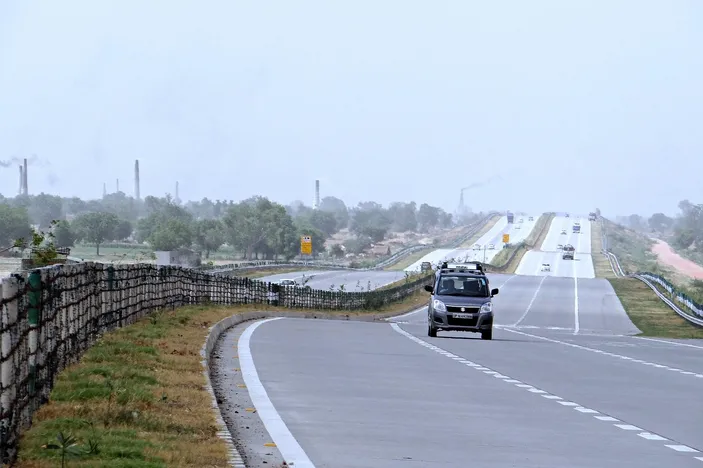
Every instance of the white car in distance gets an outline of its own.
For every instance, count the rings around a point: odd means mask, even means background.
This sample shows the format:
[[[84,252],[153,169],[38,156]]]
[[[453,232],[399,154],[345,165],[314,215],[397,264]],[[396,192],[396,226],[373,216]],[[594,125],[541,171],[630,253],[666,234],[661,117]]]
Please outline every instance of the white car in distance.
[[[543,263],[541,267],[541,271],[544,272],[550,272],[551,270],[551,265],[548,263]]]
[[[488,244],[487,249],[489,250],[493,250],[495,249],[495,245],[493,244]]]
[[[473,249],[473,250],[478,251],[476,250],[481,250],[482,248],[480,244],[474,244]]]

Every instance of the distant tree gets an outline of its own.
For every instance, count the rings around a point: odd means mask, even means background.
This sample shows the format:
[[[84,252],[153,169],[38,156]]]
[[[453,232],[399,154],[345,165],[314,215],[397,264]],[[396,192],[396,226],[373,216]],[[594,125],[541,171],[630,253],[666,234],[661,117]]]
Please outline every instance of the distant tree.
[[[195,235],[194,240],[196,245],[205,252],[205,257],[209,259],[210,253],[219,249],[225,243],[225,235],[222,223],[220,221],[213,219],[203,219],[195,223]]]
[[[0,203],[0,247],[10,247],[17,238],[26,238],[31,235],[32,231],[30,225],[29,217],[26,209],[22,207],[18,207],[5,203]]]
[[[73,247],[77,239],[76,240],[76,235],[73,229],[69,223],[65,220],[57,221],[53,229],[54,241],[57,247]]]
[[[673,227],[674,223],[674,219],[669,217],[662,213],[654,213],[648,220],[648,224],[651,229],[657,231],[662,232],[667,231]]]
[[[400,202],[395,202],[390,205],[388,209],[389,216],[392,220],[392,231],[399,232],[412,231],[416,230],[418,225],[417,220],[417,207],[415,202],[406,203]]]
[[[193,226],[189,219],[175,218],[167,218],[160,220],[154,227],[147,240],[152,249],[159,251],[170,251],[191,246],[193,239]]]
[[[342,245],[336,244],[330,248],[330,255],[336,258],[339,258],[344,257],[345,253],[341,246]]]
[[[359,206],[353,213],[350,224],[350,230],[360,236],[370,237],[375,242],[382,241],[389,230],[391,226],[392,221],[386,210],[385,210],[378,204],[374,202],[361,202]]]
[[[144,203],[147,216],[141,219],[137,222],[136,237],[138,242],[150,241],[154,240],[153,235],[157,230],[162,229],[167,225],[170,220],[178,220],[182,222],[173,225],[182,227],[188,224],[192,239],[192,231],[193,215],[184,208],[178,205],[168,196],[162,199],[150,196],[145,198]],[[165,238],[164,233],[160,233],[158,238]]]
[[[321,199],[319,209],[322,211],[333,213],[337,221],[336,225],[336,229],[343,229],[347,227],[349,223],[350,217],[349,211],[345,203],[340,199],[332,196],[328,196]]]
[[[436,227],[439,223],[440,219],[440,210],[438,207],[434,207],[424,203],[418,208],[417,219],[419,227],[421,231],[425,232],[432,228]]]
[[[115,214],[118,218],[134,222],[138,219],[139,211],[140,213],[141,202],[136,200],[132,197],[127,195],[123,192],[119,191],[114,193],[106,194],[99,202],[101,207],[100,211],[108,212]]]
[[[106,241],[114,238],[115,230],[119,222],[117,216],[111,213],[101,212],[93,212],[80,215],[76,217],[73,223],[73,227],[80,238],[89,243],[95,244],[96,248],[96,255],[100,255],[100,245]]]
[[[52,225],[52,221],[64,218],[63,217],[63,201],[60,197],[43,193],[29,198],[29,216],[33,223],[39,225],[40,229],[47,229]]]
[[[124,219],[120,219],[115,229],[114,237],[115,236],[114,240],[120,241],[124,240],[128,238],[132,235],[133,229],[132,223],[128,220]]]

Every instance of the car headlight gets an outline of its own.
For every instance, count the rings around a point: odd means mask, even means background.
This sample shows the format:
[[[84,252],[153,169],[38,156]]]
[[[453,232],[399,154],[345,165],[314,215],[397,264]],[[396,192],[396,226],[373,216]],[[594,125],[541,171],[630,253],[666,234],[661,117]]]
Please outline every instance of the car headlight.
[[[446,306],[442,301],[436,299],[434,300],[433,301],[433,309],[436,311],[442,312],[446,312],[447,311]]]
[[[487,302],[483,304],[480,309],[480,313],[491,313],[492,311],[492,302]]]

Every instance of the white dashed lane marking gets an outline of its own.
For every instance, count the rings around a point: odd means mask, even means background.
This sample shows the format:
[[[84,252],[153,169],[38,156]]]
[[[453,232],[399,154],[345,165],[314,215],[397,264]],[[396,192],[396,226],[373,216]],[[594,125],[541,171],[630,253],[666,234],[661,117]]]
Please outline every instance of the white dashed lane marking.
[[[609,352],[598,349],[554,339],[522,332],[508,327],[501,327],[502,330],[546,341],[571,347],[590,352],[620,359],[624,361],[640,364],[685,375],[703,379],[703,374],[693,372],[660,364],[630,357],[623,355]]]
[[[550,394],[546,391],[512,378],[480,364],[461,358],[461,360],[455,360],[468,367],[478,370],[487,375],[491,375],[515,386],[535,394],[581,413],[591,415],[599,421],[612,422],[613,426],[625,431],[638,432],[638,436],[646,440],[654,441],[675,442],[660,435],[648,431],[608,415],[603,414],[596,410],[585,407],[575,402],[565,400],[561,397]],[[417,337],[405,331],[396,323],[392,323],[391,326],[396,332],[429,349],[452,359],[458,356],[447,351]],[[702,453],[698,450],[685,445],[675,444],[665,444],[665,446],[677,452],[694,453]],[[602,351],[575,345],[577,347],[595,351],[600,353]],[[693,458],[703,461],[703,456]],[[552,342],[557,340],[545,339]],[[567,345],[571,343],[560,342]],[[603,354],[613,354],[603,352]],[[544,337],[534,336],[538,338]]]

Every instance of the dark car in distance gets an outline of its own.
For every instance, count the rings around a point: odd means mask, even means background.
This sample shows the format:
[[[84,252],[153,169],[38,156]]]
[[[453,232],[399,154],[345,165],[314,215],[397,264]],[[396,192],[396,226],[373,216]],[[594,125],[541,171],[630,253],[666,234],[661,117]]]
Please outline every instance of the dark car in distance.
[[[490,289],[489,281],[480,264],[454,266],[442,265],[441,269],[436,272],[434,284],[425,286],[425,290],[431,293],[428,309],[428,336],[436,337],[439,330],[481,333],[481,338],[485,340],[491,340],[493,328],[493,309],[492,298],[499,293],[498,289]]]

